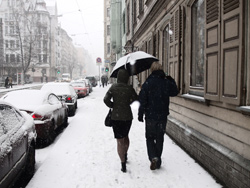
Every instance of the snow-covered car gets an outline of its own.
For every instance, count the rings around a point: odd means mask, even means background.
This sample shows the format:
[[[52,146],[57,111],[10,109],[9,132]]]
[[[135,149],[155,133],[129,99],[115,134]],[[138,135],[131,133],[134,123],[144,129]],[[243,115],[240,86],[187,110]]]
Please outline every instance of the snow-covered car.
[[[72,81],[71,83],[75,90],[78,96],[78,98],[84,97],[88,95],[89,93],[89,88],[87,86],[85,81]]]
[[[56,130],[60,127],[66,127],[68,124],[68,110],[67,105],[63,102],[53,93],[47,91],[37,90],[30,90],[18,90],[9,92],[2,97],[1,99],[12,104],[20,110],[25,111],[33,117],[35,124],[37,134],[37,138],[39,142],[48,144],[54,141]]]
[[[0,187],[3,188],[12,187],[15,183],[21,179],[23,181],[29,181],[33,175],[35,170],[35,154],[36,132],[34,122],[31,116],[24,112],[20,111],[12,105],[1,100],[0,101]]]
[[[50,82],[52,83],[47,83],[42,86],[41,89],[42,90],[51,92],[58,96],[60,100],[65,102],[68,107],[70,116],[74,116],[77,108],[77,100],[78,96],[73,87],[70,83],[54,83]]]
[[[97,80],[95,76],[88,76],[84,79],[88,79],[93,87],[96,87],[97,85]]]
[[[82,79],[86,82],[88,89],[89,87],[89,92],[90,94],[93,90],[92,84],[91,83],[89,79]]]

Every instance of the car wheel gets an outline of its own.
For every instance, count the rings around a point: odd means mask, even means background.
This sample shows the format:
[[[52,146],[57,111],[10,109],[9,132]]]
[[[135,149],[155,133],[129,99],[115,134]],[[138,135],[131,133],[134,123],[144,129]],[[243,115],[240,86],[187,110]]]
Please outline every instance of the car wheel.
[[[68,114],[66,112],[64,120],[63,125],[65,128],[68,126]]]
[[[76,109],[75,106],[72,106],[72,107],[69,112],[70,116],[74,116],[75,114]]]
[[[48,145],[54,141],[56,135],[55,130],[55,124],[53,120],[50,128],[48,137],[46,141],[46,145],[47,143]]]
[[[77,101],[75,104],[75,109],[79,108],[78,107]]]

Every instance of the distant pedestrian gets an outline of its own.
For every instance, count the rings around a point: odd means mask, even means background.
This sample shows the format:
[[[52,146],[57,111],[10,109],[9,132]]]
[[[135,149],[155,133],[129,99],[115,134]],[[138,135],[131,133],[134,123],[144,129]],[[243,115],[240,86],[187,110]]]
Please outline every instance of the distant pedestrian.
[[[41,83],[43,83],[43,77],[41,77]]]
[[[9,77],[9,84],[10,88],[14,87],[12,85],[12,77]]]
[[[104,77],[106,76],[102,75],[101,80],[102,85],[104,88],[106,78]]]
[[[159,169],[162,162],[161,157],[163,149],[164,136],[167,122],[167,117],[169,114],[169,97],[177,96],[178,90],[176,84],[174,80],[171,76],[166,76],[161,66],[158,62],[154,62],[151,67],[151,75],[148,77],[143,85],[139,94],[139,100],[140,104],[138,116],[138,120],[143,123],[143,116],[145,115],[146,128],[145,132],[148,157],[151,163],[149,168],[152,170]]]
[[[107,87],[108,81],[108,76],[105,75],[105,84]]]
[[[8,88],[9,86],[9,79],[10,78],[6,77],[5,82],[5,87]]]
[[[129,139],[128,135],[132,124],[132,121],[133,117],[130,105],[136,100],[138,99],[138,97],[133,87],[129,85],[128,86],[129,75],[127,71],[123,69],[121,69],[118,73],[117,82],[110,87],[106,94],[104,98],[104,102],[109,108],[113,108],[111,119],[112,121],[112,126],[114,134],[115,139],[116,137],[117,143],[117,149],[119,157],[120,157],[121,163],[122,169],[121,167],[122,172],[126,172],[127,153],[128,151],[130,142]]]

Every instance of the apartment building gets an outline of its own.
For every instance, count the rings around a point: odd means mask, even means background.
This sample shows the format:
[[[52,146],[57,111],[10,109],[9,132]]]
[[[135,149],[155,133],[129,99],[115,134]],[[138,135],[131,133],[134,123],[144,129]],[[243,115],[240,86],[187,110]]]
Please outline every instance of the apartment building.
[[[30,0],[26,1],[22,0],[0,0],[0,41],[2,41],[0,47],[0,76],[2,80],[7,76],[11,76],[16,84],[20,84],[23,79],[23,83],[32,81],[36,82],[45,81],[53,81],[57,78],[60,77],[63,72],[58,70],[62,67],[66,69],[64,65],[67,64],[67,70],[72,69],[73,70],[76,66],[70,63],[81,62],[81,60],[77,60],[76,50],[72,40],[65,31],[61,35],[61,27],[58,18],[62,15],[58,15],[56,0]],[[64,54],[69,54],[68,61],[65,61]],[[67,41],[68,45],[65,45],[65,41]],[[62,51],[66,51],[68,53],[62,53]],[[61,46],[63,42],[65,46]]]

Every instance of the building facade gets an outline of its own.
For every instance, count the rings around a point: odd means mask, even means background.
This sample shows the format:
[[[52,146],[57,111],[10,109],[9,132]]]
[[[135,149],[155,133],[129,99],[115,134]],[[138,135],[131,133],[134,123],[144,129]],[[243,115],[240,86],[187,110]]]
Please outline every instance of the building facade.
[[[126,0],[127,12],[127,46],[133,46],[133,51],[142,50],[157,57],[163,66],[165,72],[175,79],[179,89],[179,96],[171,99],[170,112],[166,133],[172,138],[198,162],[219,180],[228,187],[250,187],[250,67],[250,54],[249,50],[250,40],[250,26],[249,22],[250,12],[250,0],[140,0],[136,1]],[[141,85],[150,73],[149,69],[137,76]]]
[[[77,58],[77,52],[72,40],[67,33],[61,27],[58,18],[62,15],[58,15],[56,0],[0,0],[0,39],[1,43],[0,48],[0,83],[2,84],[3,80],[8,76],[13,78],[14,83],[19,84],[23,81],[23,83],[34,81],[34,82],[53,81],[60,77],[63,72],[73,72],[80,62],[84,61]]]
[[[110,0],[104,0],[104,67],[111,69],[112,56],[111,49],[111,41],[110,37],[111,31],[110,24],[111,26],[111,5]]]

